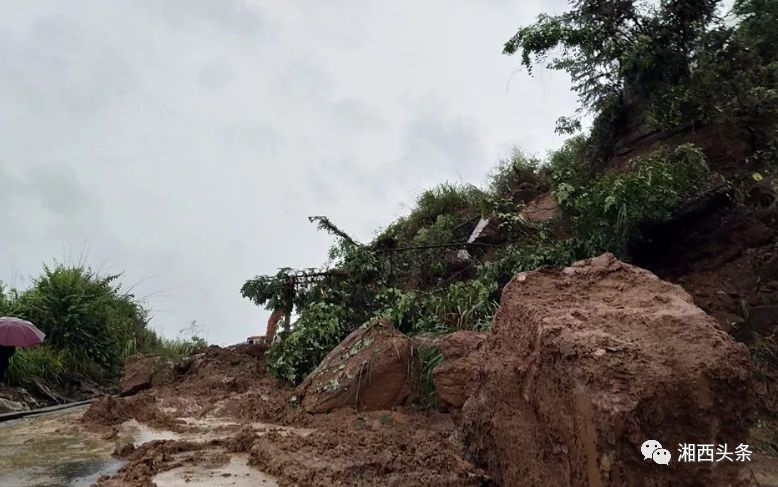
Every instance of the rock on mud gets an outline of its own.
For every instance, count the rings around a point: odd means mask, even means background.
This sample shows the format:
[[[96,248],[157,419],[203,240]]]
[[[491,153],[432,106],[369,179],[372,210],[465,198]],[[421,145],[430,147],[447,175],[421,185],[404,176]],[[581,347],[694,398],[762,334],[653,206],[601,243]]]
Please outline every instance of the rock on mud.
[[[438,396],[447,406],[460,409],[473,392],[473,387],[479,365],[478,357],[473,354],[479,348],[486,338],[487,334],[471,331],[458,331],[438,338],[431,344],[440,350],[444,358],[443,362],[433,370],[433,379]]]
[[[340,343],[303,382],[298,389],[302,398],[302,405],[308,413],[322,413],[344,407],[354,407],[365,410],[385,409],[404,403],[410,394],[409,371],[411,367],[412,349],[411,341],[385,321],[381,320],[356,330]]]
[[[162,374],[170,369],[170,365],[163,357],[153,354],[144,355],[140,354],[129,357],[125,362],[123,376],[120,382],[120,396],[127,396],[133,395],[143,390],[151,388],[158,380],[158,376]]]
[[[746,348],[718,329],[715,320],[696,307],[685,290],[606,254],[563,269],[545,269],[517,275],[506,287],[490,333],[482,348],[477,390],[463,408],[464,441],[473,459],[485,467],[500,485],[610,486],[739,485],[739,463],[726,461],[715,463],[678,463],[678,444],[728,444],[730,451],[748,439],[750,362]],[[669,465],[659,465],[642,457],[640,445],[650,439],[659,441],[673,455]]]

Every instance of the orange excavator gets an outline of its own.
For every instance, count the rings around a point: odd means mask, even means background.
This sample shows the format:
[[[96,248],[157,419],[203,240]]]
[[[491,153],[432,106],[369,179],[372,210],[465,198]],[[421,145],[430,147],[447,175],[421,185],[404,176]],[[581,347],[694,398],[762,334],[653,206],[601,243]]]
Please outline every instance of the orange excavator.
[[[276,309],[271,315],[268,320],[266,328],[266,335],[252,336],[248,337],[247,343],[252,344],[264,344],[271,345],[274,339],[278,323],[286,314],[283,309]]]

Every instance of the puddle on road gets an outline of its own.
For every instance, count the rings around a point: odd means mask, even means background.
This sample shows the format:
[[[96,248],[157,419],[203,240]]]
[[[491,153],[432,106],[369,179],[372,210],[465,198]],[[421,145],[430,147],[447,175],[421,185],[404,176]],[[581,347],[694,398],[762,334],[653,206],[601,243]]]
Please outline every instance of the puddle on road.
[[[0,485],[12,485],[16,487],[76,487],[89,486],[101,476],[114,474],[122,466],[122,462],[112,458],[113,444],[78,428],[76,421],[88,406],[84,406],[63,412],[0,423]]]
[[[275,478],[248,465],[248,455],[233,455],[229,463],[221,467],[209,468],[202,466],[191,466],[179,467],[156,475],[152,480],[160,487],[275,487],[279,485]]]
[[[0,423],[0,486],[29,487],[88,487],[104,475],[114,475],[125,462],[111,457],[117,442],[129,440],[137,446],[153,440],[182,439],[205,442],[213,439],[227,437],[240,429],[242,424],[220,418],[182,418],[190,430],[179,433],[155,429],[134,420],[128,421],[119,426],[118,440],[112,441],[104,440],[100,435],[86,431],[80,426],[78,421],[88,405],[61,412]],[[247,455],[234,455],[229,463],[220,467],[192,466],[180,467],[157,475],[154,480],[159,487],[229,486],[234,487],[254,486],[273,487],[278,485],[275,478],[249,466]],[[260,435],[272,430],[287,434],[307,435],[314,431],[253,422],[252,427]]]
[[[210,417],[199,418],[186,417],[180,418],[187,429],[179,433],[166,430],[156,429],[131,419],[118,426],[118,437],[131,441],[136,447],[144,443],[156,440],[183,440],[199,442],[206,442],[217,439],[223,439],[238,432],[240,428],[247,425],[227,419]],[[314,429],[297,428],[266,423],[254,422],[249,424],[259,436],[270,431],[276,431],[282,434],[294,434],[305,437],[312,433]]]

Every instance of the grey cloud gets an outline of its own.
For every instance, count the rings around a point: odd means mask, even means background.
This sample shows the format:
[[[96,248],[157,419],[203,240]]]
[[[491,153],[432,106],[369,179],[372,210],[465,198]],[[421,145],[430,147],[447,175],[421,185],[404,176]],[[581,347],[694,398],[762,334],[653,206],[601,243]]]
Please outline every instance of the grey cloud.
[[[376,111],[376,109],[354,98],[344,98],[336,101],[332,104],[332,111],[333,119],[343,124],[345,130],[363,131],[380,130],[386,126],[386,122]]]
[[[208,338],[218,343],[233,342],[262,331],[267,314],[238,295],[243,280],[284,266],[307,267],[324,263],[331,238],[308,223],[306,216],[325,213],[355,237],[366,240],[404,210],[418,192],[430,185],[458,179],[477,183],[515,143],[532,152],[541,152],[560,143],[553,131],[553,119],[572,110],[575,97],[563,95],[567,82],[542,71],[536,79],[517,73],[507,94],[504,87],[517,62],[498,53],[507,36],[554,2],[494,3],[436,0],[432,2],[270,2],[230,0],[191,0],[122,2],[5,0],[0,26],[0,227],[3,231],[0,280],[22,282],[19,277],[38,274],[41,263],[83,253],[88,264],[126,273],[124,278],[157,311],[151,325],[170,337],[193,319],[208,326]]]
[[[75,177],[73,168],[63,164],[46,167],[32,167],[27,172],[27,179],[26,190],[40,200],[50,212],[62,218],[75,218],[86,212],[93,212],[97,207],[96,202],[89,197],[83,184]]]
[[[94,213],[97,207],[96,202],[88,196],[87,190],[77,178],[72,167],[63,164],[45,167],[41,166],[28,166],[23,169],[23,173],[21,177],[11,175],[0,167],[0,194],[2,205],[7,211],[24,212],[25,207],[39,205],[47,212],[61,219],[77,218],[85,213]]]
[[[202,25],[217,29],[221,32],[238,38],[253,37],[266,31],[268,24],[258,12],[258,8],[252,8],[252,3],[242,0],[167,0],[162,2],[153,0],[145,0],[138,3],[144,6],[154,15],[162,19],[175,29],[185,29],[187,24]]]
[[[78,113],[82,117],[90,113],[106,109],[108,105],[122,98],[134,85],[136,76],[128,61],[109,43],[94,44],[82,31],[83,27],[76,18],[43,16],[33,19],[27,32],[16,35],[7,30],[0,30],[0,56],[3,60],[0,88],[13,97],[13,104],[24,103],[33,110],[47,113],[53,117]]]
[[[224,58],[222,58],[212,62],[200,70],[198,74],[199,80],[202,84],[205,87],[212,90],[219,89],[223,89],[228,86],[230,82],[234,79],[235,74],[228,60]]]

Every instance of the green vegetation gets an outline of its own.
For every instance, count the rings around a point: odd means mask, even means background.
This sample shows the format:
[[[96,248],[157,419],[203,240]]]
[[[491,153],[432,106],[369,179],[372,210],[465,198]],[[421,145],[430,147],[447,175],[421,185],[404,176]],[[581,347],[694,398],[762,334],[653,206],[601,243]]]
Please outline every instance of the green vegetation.
[[[436,409],[440,408],[441,402],[436,390],[433,379],[433,370],[443,362],[443,354],[436,348],[430,346],[425,348],[414,349],[414,354],[417,365],[420,370],[419,376],[420,380],[419,389],[419,397],[416,402],[421,409]]]
[[[776,122],[778,111],[778,66],[777,44],[778,4],[765,0],[738,0],[727,17],[721,17],[717,0],[663,0],[656,2],[573,0],[569,11],[557,16],[541,15],[535,24],[523,27],[504,46],[505,53],[521,55],[521,64],[530,71],[536,63],[548,60],[548,67],[568,73],[581,100],[578,115],[588,112],[594,117],[590,132],[577,134],[544,158],[530,158],[518,151],[499,163],[483,189],[468,185],[443,184],[421,194],[412,212],[387,226],[371,243],[359,243],[323,216],[311,219],[335,238],[326,273],[284,269],[274,276],[260,276],[246,282],[241,293],[263,307],[297,312],[297,321],[281,335],[270,351],[269,369],[279,377],[298,383],[344,336],[375,317],[386,318],[406,334],[487,329],[504,285],[517,273],[546,265],[563,265],[607,251],[628,259],[629,244],[641,241],[648,225],[670,220],[679,208],[726,178],[708,164],[705,147],[688,142],[694,130],[733,124],[749,136],[748,177],[752,182],[775,176],[778,165]],[[524,211],[534,199],[550,192],[558,204],[559,215],[552,219],[531,220]],[[465,243],[481,217],[497,225],[488,239],[470,244]],[[561,118],[557,129],[570,135],[582,130],[576,117]],[[629,144],[653,135],[653,142],[636,147]]]
[[[117,282],[120,275],[101,276],[84,266],[67,266],[59,264],[52,267],[44,266],[43,272],[28,289],[21,291],[0,287],[0,315],[16,316],[29,320],[46,333],[46,342],[39,347],[18,350],[12,358],[7,375],[8,383],[24,385],[36,379],[55,384],[61,382],[66,375],[77,373],[82,374],[99,383],[111,382],[119,376],[124,359],[129,355],[140,352],[154,352],[173,357],[184,355],[205,345],[200,338],[172,340],[161,338],[148,327],[148,313],[130,293],[124,291]]]
[[[340,230],[332,233],[337,239],[330,253],[333,272],[292,288],[289,283],[296,272],[286,268],[274,276],[260,276],[245,283],[241,293],[269,309],[296,309],[298,318],[291,331],[282,334],[270,352],[268,366],[279,378],[298,383],[348,334],[373,318],[386,318],[403,333],[442,333],[454,330],[486,330],[496,309],[501,289],[515,273],[547,265],[565,265],[608,249],[623,255],[628,241],[639,237],[639,223],[666,220],[677,206],[703,188],[709,175],[703,154],[696,148],[687,144],[672,149],[662,148],[630,161],[631,171],[581,175],[575,162],[574,141],[543,161],[529,160],[517,153],[492,174],[490,187],[483,190],[470,186],[441,185],[420,195],[413,212],[391,224],[369,244],[360,244]],[[553,188],[567,219],[568,238],[563,238],[553,224],[527,221],[520,213],[525,203],[514,196],[518,188],[538,192]],[[488,245],[458,245],[466,241],[481,216],[499,220],[499,242]]]
[[[611,171],[577,185],[558,178],[560,182],[555,188],[556,199],[570,217],[570,224],[575,233],[585,239],[592,248],[615,251],[621,255],[626,250],[622,247],[631,239],[638,237],[640,224],[666,221],[683,201],[700,192],[709,181],[710,173],[704,155],[700,149],[690,144],[684,144],[672,148],[662,147],[649,154],[631,159],[625,171]],[[563,164],[554,168],[567,170]]]
[[[25,385],[35,380],[39,380],[52,384],[58,384],[66,370],[66,352],[46,346],[19,350],[12,358],[5,380],[10,384]]]
[[[778,114],[776,34],[775,26],[778,21],[778,8],[772,0],[737,0],[728,15],[720,16],[720,0],[662,0],[657,2],[573,0],[569,11],[557,16],[540,15],[534,25],[522,27],[503,47],[506,54],[521,54],[521,64],[531,71],[534,64],[550,59],[547,68],[568,72],[580,99],[579,113],[588,112],[595,116],[590,141],[595,153],[607,158],[619,138],[629,131],[658,129],[673,130],[737,120],[744,123],[761,136]],[[581,129],[579,118],[563,116],[558,123],[558,130],[569,134]]]

